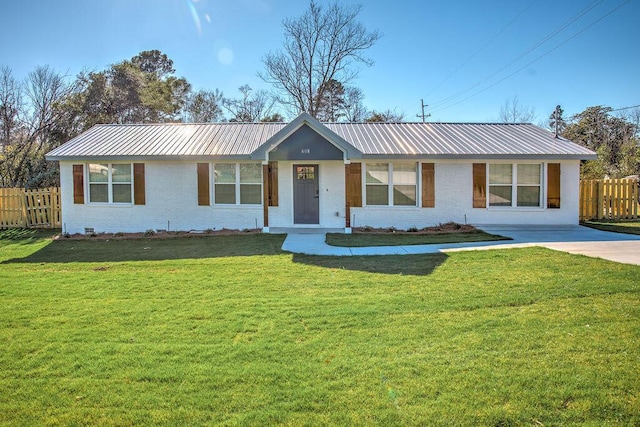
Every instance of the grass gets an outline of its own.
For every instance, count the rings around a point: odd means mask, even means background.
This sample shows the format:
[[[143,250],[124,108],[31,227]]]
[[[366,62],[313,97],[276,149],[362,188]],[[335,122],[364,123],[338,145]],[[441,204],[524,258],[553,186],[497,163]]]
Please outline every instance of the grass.
[[[454,243],[487,241],[506,240],[510,240],[502,236],[494,235],[478,230],[466,232],[427,233],[429,234],[395,233],[360,233],[354,234],[332,233],[328,233],[326,239],[326,243],[333,246],[352,247],[387,246],[416,245]]]
[[[38,233],[11,240],[0,235],[0,425],[316,425],[638,425],[640,421],[640,267],[535,248],[465,252],[433,255],[340,258],[293,255],[275,250],[277,237],[265,235],[174,239],[167,248],[166,241],[50,241]],[[122,261],[125,251],[135,252],[138,261]]]
[[[618,232],[618,233],[635,234],[640,235],[640,220],[628,220],[630,221],[613,220],[609,221],[605,220],[592,220],[590,221],[582,222],[581,225],[605,231]]]

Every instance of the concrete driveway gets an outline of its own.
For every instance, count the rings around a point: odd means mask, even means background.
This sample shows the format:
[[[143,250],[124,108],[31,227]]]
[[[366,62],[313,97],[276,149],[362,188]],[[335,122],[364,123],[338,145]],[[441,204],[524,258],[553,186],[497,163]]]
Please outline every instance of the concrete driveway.
[[[636,235],[608,232],[581,226],[488,226],[480,228],[489,233],[501,235],[512,238],[511,245],[516,246],[540,246],[556,250],[630,264],[640,265],[640,235]]]
[[[468,250],[499,249],[539,246],[561,251],[606,259],[623,263],[640,265],[640,235],[633,235],[607,232],[580,226],[530,226],[479,226],[486,232],[512,238],[508,241],[423,245],[368,247],[355,247],[351,248],[330,246],[325,243],[325,233],[306,230],[288,230],[288,234],[282,247],[285,251],[315,255],[349,256],[372,255],[389,255],[450,252]]]

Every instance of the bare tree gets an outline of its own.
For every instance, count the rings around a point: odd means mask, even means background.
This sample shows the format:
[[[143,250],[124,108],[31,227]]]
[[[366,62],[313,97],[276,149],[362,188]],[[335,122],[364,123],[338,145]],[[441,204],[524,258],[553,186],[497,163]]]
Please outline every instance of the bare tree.
[[[3,102],[2,115],[3,150],[0,156],[0,186],[27,187],[34,185],[53,185],[57,180],[57,168],[44,160],[44,153],[63,142],[66,137],[64,130],[65,122],[63,109],[59,106],[76,88],[75,83],[68,83],[65,77],[47,66],[40,66],[30,73],[20,86],[12,77],[9,69],[3,68],[0,74],[0,98]]]
[[[239,99],[223,98],[222,103],[223,107],[229,111],[231,115],[229,121],[236,122],[258,122],[264,117],[269,115],[273,106],[274,102],[268,93],[263,90],[253,91],[249,85],[244,85],[239,88],[243,98]]]
[[[529,123],[533,121],[535,117],[535,109],[531,107],[527,107],[520,104],[517,96],[515,96],[510,100],[506,100],[505,103],[500,110],[499,120],[504,123]]]
[[[354,65],[359,63],[370,67],[374,62],[363,55],[365,50],[373,46],[381,35],[376,31],[369,32],[357,19],[362,6],[346,6],[334,3],[325,8],[311,1],[309,8],[300,18],[287,19],[283,22],[285,37],[282,50],[268,53],[263,59],[266,70],[258,75],[264,80],[273,85],[279,93],[278,101],[296,113],[304,111],[315,117],[323,100],[324,92],[328,87],[327,83],[332,80],[346,84],[355,78],[358,72]]]
[[[14,132],[16,132],[20,124],[20,119],[19,114],[23,109],[22,90],[20,82],[14,78],[11,69],[3,66],[0,70],[0,148],[2,151],[11,143]]]
[[[368,112],[363,103],[364,95],[363,91],[359,88],[355,87],[348,87],[345,89],[344,104],[344,116],[347,122],[362,122],[366,120]]]
[[[634,126],[635,132],[634,132],[637,137],[640,137],[640,107],[635,107],[635,108],[622,111],[618,115],[618,117],[630,123]]]

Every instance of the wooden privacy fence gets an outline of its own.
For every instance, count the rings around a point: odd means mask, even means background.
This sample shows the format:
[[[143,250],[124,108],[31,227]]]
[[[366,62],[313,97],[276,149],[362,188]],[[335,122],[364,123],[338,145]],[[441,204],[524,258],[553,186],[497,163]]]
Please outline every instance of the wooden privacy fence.
[[[0,229],[7,228],[61,228],[60,190],[57,186],[44,189],[0,188]]]
[[[628,179],[607,179],[603,180],[582,180],[580,183],[580,195],[579,218],[581,221],[594,219],[637,219],[639,214],[639,191],[638,180]]]

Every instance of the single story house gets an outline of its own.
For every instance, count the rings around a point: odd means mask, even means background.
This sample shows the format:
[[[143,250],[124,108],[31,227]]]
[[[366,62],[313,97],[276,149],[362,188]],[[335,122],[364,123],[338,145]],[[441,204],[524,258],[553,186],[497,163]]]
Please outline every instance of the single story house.
[[[340,228],[350,233],[352,226],[419,228],[449,221],[474,224],[576,224],[578,220],[579,161],[597,158],[594,152],[531,124],[449,123],[321,123],[304,112],[289,123],[138,124],[97,125],[47,154],[46,159],[60,162],[63,230],[74,234],[91,228],[97,232],[132,232],[150,230],[262,229],[266,232],[283,227]]]

